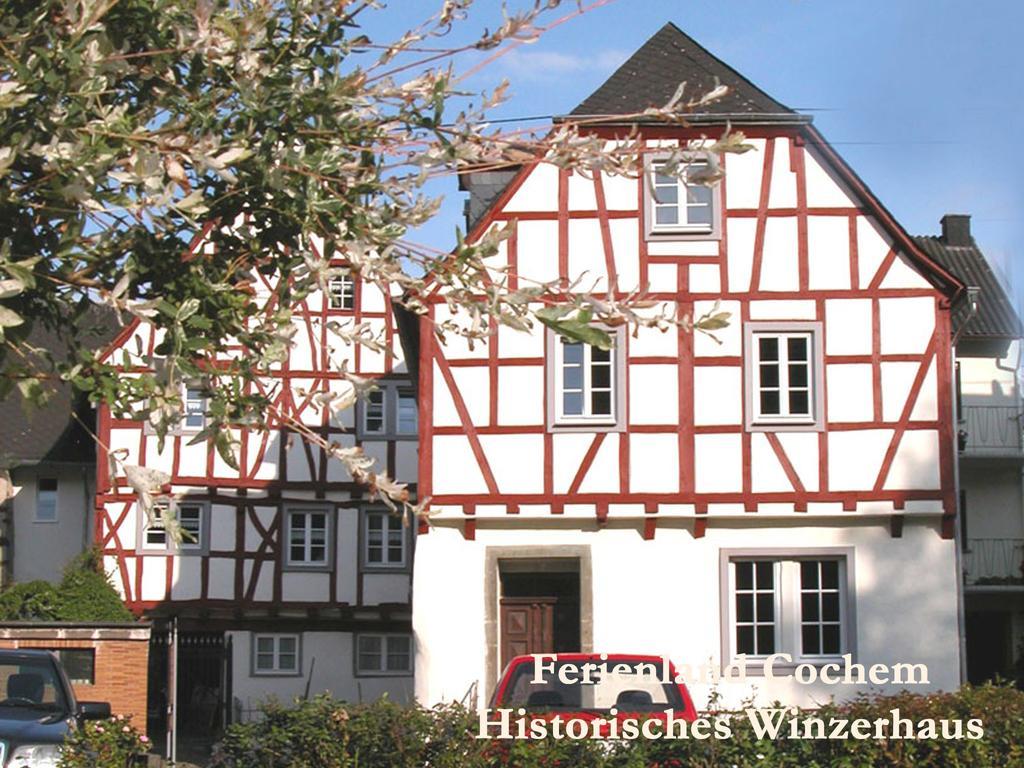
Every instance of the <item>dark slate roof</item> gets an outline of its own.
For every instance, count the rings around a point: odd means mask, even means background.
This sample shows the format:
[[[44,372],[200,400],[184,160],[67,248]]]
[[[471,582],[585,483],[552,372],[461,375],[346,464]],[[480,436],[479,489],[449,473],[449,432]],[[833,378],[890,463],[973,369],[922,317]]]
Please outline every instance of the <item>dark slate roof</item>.
[[[701,114],[737,117],[741,116],[788,115],[799,117],[795,112],[771,97],[738,72],[716,57],[671,23],[667,23],[639,49],[602,85],[572,111],[572,116],[625,115],[641,112],[650,107],[660,107],[666,105],[684,80],[688,85],[683,97],[707,93],[719,84],[727,86],[730,90],[724,97],[701,107]]]
[[[45,407],[26,412],[20,392],[16,388],[5,398],[0,401],[0,469],[41,462],[78,462],[92,463],[95,459],[95,447],[87,431],[71,414],[76,413],[91,429],[95,414],[83,397],[76,396],[69,384],[58,382],[52,384],[55,391]],[[100,348],[110,342],[120,329],[112,312],[97,307],[88,312],[75,341],[91,348]],[[37,323],[30,333],[27,342],[33,346],[50,350],[56,359],[64,359],[68,343],[66,335]]]
[[[1021,322],[1000,281],[991,268],[973,238],[964,246],[951,246],[941,236],[915,236],[914,240],[928,256],[957,277],[966,285],[980,289],[977,312],[967,323],[963,330],[964,337],[1012,339],[1024,336]]]

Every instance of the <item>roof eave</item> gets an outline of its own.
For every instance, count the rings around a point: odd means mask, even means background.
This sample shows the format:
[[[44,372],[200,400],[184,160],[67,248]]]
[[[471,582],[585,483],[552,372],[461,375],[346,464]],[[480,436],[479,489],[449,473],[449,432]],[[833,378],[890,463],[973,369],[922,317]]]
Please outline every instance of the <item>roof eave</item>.
[[[926,271],[926,278],[951,299],[967,288],[960,278],[945,268],[931,257],[904,228],[853,169],[813,126],[806,124],[805,129],[810,140],[823,155],[825,159],[840,175],[856,197],[869,207],[882,224],[903,248],[905,252],[919,262]]]
[[[809,125],[813,120],[813,116],[789,112],[779,113],[694,113],[677,115],[685,124],[702,125],[727,123],[746,125]],[[568,114],[553,117],[553,123],[576,122],[585,122],[590,126],[649,125],[656,125],[660,124],[677,127],[677,123],[667,121],[664,117],[629,114]]]

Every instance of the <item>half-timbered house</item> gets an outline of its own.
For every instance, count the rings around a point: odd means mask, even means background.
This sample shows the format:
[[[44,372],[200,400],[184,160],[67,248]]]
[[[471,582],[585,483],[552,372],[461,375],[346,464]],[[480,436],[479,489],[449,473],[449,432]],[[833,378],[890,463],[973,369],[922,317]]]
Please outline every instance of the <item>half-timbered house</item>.
[[[530,334],[500,328],[485,345],[439,344],[431,324],[446,317],[447,307],[438,297],[417,336],[420,419],[419,490],[436,512],[418,538],[414,580],[417,697],[427,703],[462,697],[475,688],[484,702],[506,660],[522,652],[575,651],[667,654],[676,665],[719,670],[745,658],[746,684],[718,686],[728,705],[756,691],[761,700],[808,704],[867,690],[908,688],[906,678],[885,685],[801,683],[789,675],[803,662],[805,675],[829,663],[927,666],[927,691],[959,684],[955,473],[956,449],[952,415],[951,323],[964,286],[907,233],[804,116],[780,104],[673,26],[667,24],[570,115],[593,118],[588,129],[612,143],[637,128],[646,148],[642,176],[586,175],[536,161],[512,171],[465,176],[472,239],[497,226],[513,230],[495,259],[518,281],[596,281],[596,291],[642,289],[686,314],[699,316],[720,301],[732,322],[714,338],[698,332],[617,329],[611,353],[568,340],[540,327]],[[743,132],[755,151],[719,157],[726,179],[708,188],[658,166],[668,148],[721,135],[727,126]],[[634,115],[669,101],[682,80],[699,93],[726,84],[729,94],[687,116],[687,127],[639,122]],[[764,659],[776,654],[775,679],[760,677]],[[698,171],[710,158],[695,150],[689,161]],[[709,687],[694,685],[698,708],[708,699]]]
[[[372,700],[383,694],[402,701],[413,694],[410,583],[414,530],[373,502],[338,462],[288,427],[288,417],[343,447],[358,444],[392,477],[415,484],[417,405],[400,348],[390,298],[374,285],[350,274],[331,279],[326,292],[316,292],[292,309],[297,330],[287,357],[262,384],[272,403],[268,413],[269,432],[237,430],[239,470],[231,469],[210,443],[191,439],[205,424],[204,382],[196,380],[183,387],[184,417],[160,451],[157,437],[144,423],[115,419],[105,407],[99,414],[100,457],[96,503],[96,535],[107,566],[129,609],[158,623],[150,673],[151,711],[158,714],[173,698],[166,689],[168,659],[177,659],[177,702],[181,729],[208,732],[225,718],[245,718],[268,696],[282,701],[326,690],[349,701]],[[142,465],[167,472],[175,515],[184,532],[179,542],[141,510],[122,470],[125,465]],[[346,363],[348,371],[376,379],[377,388],[356,408],[341,412],[341,424],[317,404],[317,394],[347,387],[339,372]],[[136,321],[113,343],[109,359],[129,367],[148,365],[158,340],[152,325]],[[367,324],[373,334],[385,340],[392,354],[350,346],[329,331],[331,324]],[[269,295],[269,283],[256,286],[257,301]],[[107,467],[110,452],[119,460],[113,477]]]

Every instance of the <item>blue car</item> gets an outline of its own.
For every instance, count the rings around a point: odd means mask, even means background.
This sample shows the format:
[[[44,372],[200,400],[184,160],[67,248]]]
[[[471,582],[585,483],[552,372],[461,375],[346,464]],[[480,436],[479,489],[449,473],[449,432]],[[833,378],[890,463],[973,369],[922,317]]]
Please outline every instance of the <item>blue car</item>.
[[[59,764],[61,746],[67,734],[85,720],[110,718],[111,711],[109,703],[76,701],[73,690],[57,657],[48,650],[0,650],[0,768],[54,768]]]

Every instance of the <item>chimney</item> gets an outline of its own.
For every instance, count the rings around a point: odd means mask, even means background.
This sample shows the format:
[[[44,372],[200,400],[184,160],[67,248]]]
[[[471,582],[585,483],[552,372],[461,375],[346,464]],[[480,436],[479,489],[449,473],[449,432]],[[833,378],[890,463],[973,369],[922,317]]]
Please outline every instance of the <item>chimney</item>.
[[[970,215],[964,214],[947,214],[941,218],[942,238],[947,246],[960,246],[969,247],[973,245],[970,227]]]

